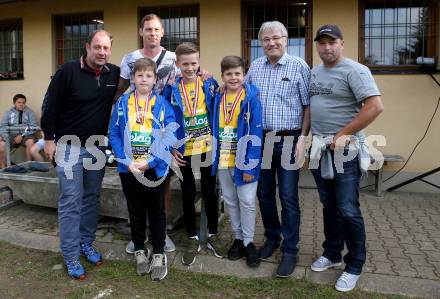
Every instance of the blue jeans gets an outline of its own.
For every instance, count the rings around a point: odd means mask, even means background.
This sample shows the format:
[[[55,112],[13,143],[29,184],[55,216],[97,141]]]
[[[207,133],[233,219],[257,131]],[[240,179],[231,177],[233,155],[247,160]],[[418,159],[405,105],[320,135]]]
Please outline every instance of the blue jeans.
[[[320,199],[323,205],[323,216],[325,240],[322,245],[324,249],[323,257],[324,256],[334,262],[341,262],[341,253],[344,248],[344,241],[349,252],[344,256],[344,261],[346,265],[345,271],[349,273],[359,275],[366,260],[365,233],[365,227],[359,204],[359,193],[360,173],[357,157],[351,161],[343,163],[344,173],[337,173],[333,162],[334,174],[334,179],[324,179],[321,177],[320,168],[312,170],[318,189]]]
[[[265,230],[265,236],[269,242],[276,246],[280,243],[282,233],[283,239],[281,250],[283,254],[298,255],[298,249],[297,245],[299,241],[300,213],[298,191],[299,170],[288,170],[283,167],[286,163],[294,164],[295,160],[294,156],[296,144],[300,132],[299,130],[294,133],[294,140],[290,160],[282,163],[281,158],[284,138],[282,136],[280,142],[275,142],[272,156],[271,169],[261,169],[257,192],[261,214]],[[275,176],[277,174],[279,194],[281,205],[281,224],[278,215],[276,201],[276,181]],[[292,144],[286,144],[286,146],[292,146]]]
[[[79,259],[80,253],[80,243],[92,244],[95,239],[95,235],[98,219],[98,210],[99,198],[102,181],[104,176],[105,168],[98,170],[86,170],[83,166],[83,158],[92,158],[93,162],[97,162],[95,157],[86,151],[86,147],[79,147],[79,159],[72,167],[73,178],[67,177],[64,167],[57,165],[56,169],[59,180],[59,193],[58,216],[60,235],[60,247],[65,261]],[[69,155],[73,146],[67,145],[65,155],[65,161],[69,160]]]

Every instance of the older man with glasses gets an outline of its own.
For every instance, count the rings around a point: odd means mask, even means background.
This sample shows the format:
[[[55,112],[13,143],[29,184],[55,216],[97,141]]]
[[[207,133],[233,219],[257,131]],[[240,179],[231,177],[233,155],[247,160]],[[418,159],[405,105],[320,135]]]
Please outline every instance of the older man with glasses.
[[[277,277],[288,277],[293,273],[297,261],[300,219],[299,199],[298,195],[299,163],[304,155],[304,142],[310,128],[309,95],[310,67],[300,58],[289,55],[286,51],[288,36],[287,30],[283,24],[277,21],[270,21],[262,24],[258,36],[264,51],[265,55],[252,62],[247,77],[247,81],[256,85],[260,91],[260,98],[262,105],[264,137],[264,155],[257,193],[265,231],[266,241],[259,251],[260,258],[264,260],[270,257],[281,244],[282,258],[276,271]],[[276,179],[277,174],[279,194],[282,209],[281,214],[281,224],[278,215],[276,201]],[[268,160],[270,156],[272,160]]]

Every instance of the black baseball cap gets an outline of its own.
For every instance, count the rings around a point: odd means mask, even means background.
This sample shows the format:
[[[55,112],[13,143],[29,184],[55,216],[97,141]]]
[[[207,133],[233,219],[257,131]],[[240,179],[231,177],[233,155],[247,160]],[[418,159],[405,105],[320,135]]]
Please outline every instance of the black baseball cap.
[[[342,33],[338,26],[336,25],[331,24],[327,24],[322,26],[317,30],[316,35],[314,41],[316,41],[322,37],[324,36],[328,36],[335,39],[343,39]]]

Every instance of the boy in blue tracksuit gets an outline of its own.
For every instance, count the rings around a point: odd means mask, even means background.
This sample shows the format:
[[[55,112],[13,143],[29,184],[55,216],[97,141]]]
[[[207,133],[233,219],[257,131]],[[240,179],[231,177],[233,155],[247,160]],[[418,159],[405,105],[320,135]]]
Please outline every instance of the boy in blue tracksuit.
[[[162,280],[167,274],[167,258],[163,251],[165,238],[166,220],[164,208],[164,186],[163,182],[168,172],[172,156],[170,152],[171,146],[176,140],[172,130],[167,129],[168,124],[175,122],[173,109],[165,98],[156,94],[153,90],[156,79],[156,65],[150,58],[143,58],[136,61],[133,71],[133,79],[135,86],[135,90],[121,96],[115,104],[111,119],[109,136],[111,145],[118,163],[118,170],[129,213],[132,240],[135,248],[136,270],[139,275],[144,275],[151,272],[151,280]],[[150,262],[150,250],[144,247],[147,211],[153,247],[153,253]]]
[[[200,167],[201,181],[201,191],[204,199],[208,225],[208,231],[207,248],[212,250],[215,256],[220,258],[226,255],[226,250],[217,236],[218,222],[218,199],[215,191],[216,185],[216,178],[211,176],[211,166],[196,165],[195,161],[205,161],[206,157],[211,158],[212,140],[211,122],[212,118],[212,105],[216,90],[218,86],[216,81],[212,78],[205,80],[198,76],[199,62],[199,51],[196,45],[189,43],[182,43],[175,50],[177,60],[176,64],[181,72],[181,76],[173,86],[167,86],[164,90],[164,95],[172,104],[176,117],[176,121],[180,126],[177,132],[177,138],[186,142],[179,148],[173,150],[173,155],[179,167],[183,177],[181,183],[184,218],[188,240],[187,240],[181,262],[186,265],[191,265],[195,260],[197,254],[200,250],[200,246],[196,226],[195,201],[196,190],[193,170],[196,174]]]
[[[260,101],[258,97],[258,90],[253,84],[244,84],[244,62],[242,58],[235,56],[225,56],[221,62],[222,79],[225,86],[224,92],[217,94],[214,104],[213,125],[213,135],[216,140],[217,148],[214,152],[214,162],[212,168],[212,175],[217,174],[225,203],[229,211],[232,229],[236,238],[228,252],[228,258],[235,261],[245,255],[248,267],[259,267],[260,261],[253,241],[255,226],[256,209],[255,202],[261,161],[262,129],[262,113]]]

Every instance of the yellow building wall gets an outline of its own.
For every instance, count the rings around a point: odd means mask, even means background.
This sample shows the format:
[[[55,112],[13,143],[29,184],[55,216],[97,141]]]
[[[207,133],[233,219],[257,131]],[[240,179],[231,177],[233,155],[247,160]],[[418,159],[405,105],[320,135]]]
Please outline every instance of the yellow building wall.
[[[357,61],[358,55],[358,2],[354,0],[335,0],[331,1],[323,0],[314,0],[313,3],[312,24],[313,38],[315,37],[317,29],[324,24],[337,24],[341,29],[345,41],[344,50],[344,55]],[[321,63],[320,59],[313,44],[313,66]]]
[[[153,0],[149,1],[125,0],[122,6],[119,1],[87,1],[83,0],[71,1],[60,1],[41,0],[37,1],[26,1],[0,5],[0,19],[5,19],[21,17],[23,21],[24,67],[25,80],[0,81],[0,113],[12,105],[12,96],[17,93],[24,93],[28,98],[28,104],[39,116],[43,97],[52,74],[55,68],[52,20],[52,15],[96,11],[103,11],[106,29],[114,35],[113,51],[111,62],[119,64],[124,54],[138,47],[138,8],[147,6],[180,4],[188,1],[170,0]],[[367,130],[367,134],[381,134],[387,137],[387,146],[381,149],[384,153],[399,154],[407,158],[418,140],[423,134],[435,106],[440,90],[427,75],[376,75],[375,78],[382,93],[385,111]],[[219,79],[219,62],[224,55],[241,55],[241,21],[239,0],[226,0],[222,1],[200,0],[192,3],[200,3],[200,30],[201,62],[202,68],[210,71]],[[345,44],[344,55],[357,61],[358,55],[358,0],[314,0],[313,5],[313,18],[312,29],[314,34],[321,24],[332,23],[339,24],[344,34]],[[437,115],[425,140],[419,147],[405,170],[411,172],[423,172],[440,165],[440,159],[437,153],[440,148],[440,115]],[[319,57],[313,48],[313,65],[320,63]],[[387,170],[395,169],[402,164],[388,165]]]
[[[435,108],[440,95],[440,89],[428,75],[376,75],[375,79],[381,91],[385,110],[375,122],[366,130],[370,134],[381,134],[385,136],[387,140],[387,146],[383,148],[383,152],[391,154],[399,154],[408,159],[413,149],[424,134]],[[440,144],[440,109],[432,122],[429,130],[424,140],[419,146],[408,164],[405,168],[405,171],[412,172],[424,172],[440,166],[440,158],[439,154]],[[397,169],[401,164],[391,165],[386,169]],[[438,81],[440,81],[440,76],[436,75]]]
[[[216,78],[220,81],[220,62],[223,57],[227,55],[236,55],[241,56],[241,24],[240,1],[234,0],[213,1],[211,0],[202,0],[200,4],[200,38],[201,60],[201,67],[213,73]]]

